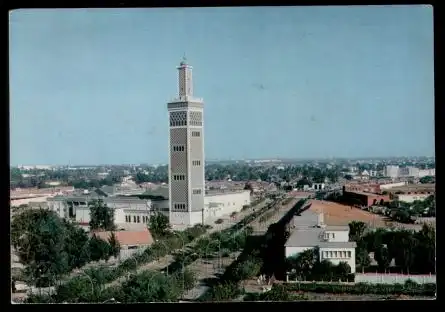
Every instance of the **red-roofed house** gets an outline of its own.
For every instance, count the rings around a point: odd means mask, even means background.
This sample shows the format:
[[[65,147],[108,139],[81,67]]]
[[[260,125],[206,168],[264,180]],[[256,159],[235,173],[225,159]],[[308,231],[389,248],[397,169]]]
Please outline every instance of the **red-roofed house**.
[[[153,244],[154,240],[149,230],[145,229],[140,231],[114,231],[115,236],[121,247],[119,258],[121,261],[126,259],[136,252],[140,252]],[[108,231],[104,231],[100,232],[96,231],[90,233],[91,236],[94,235],[99,238],[106,241],[110,238],[112,232]]]

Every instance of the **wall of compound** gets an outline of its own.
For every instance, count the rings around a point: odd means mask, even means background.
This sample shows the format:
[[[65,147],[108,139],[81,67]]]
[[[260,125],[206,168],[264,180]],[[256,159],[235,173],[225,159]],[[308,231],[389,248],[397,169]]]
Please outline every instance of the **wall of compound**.
[[[355,273],[355,283],[386,284],[405,283],[409,279],[414,281],[420,284],[431,283],[436,283],[436,275],[413,275],[391,274],[381,274],[365,273],[367,274]]]

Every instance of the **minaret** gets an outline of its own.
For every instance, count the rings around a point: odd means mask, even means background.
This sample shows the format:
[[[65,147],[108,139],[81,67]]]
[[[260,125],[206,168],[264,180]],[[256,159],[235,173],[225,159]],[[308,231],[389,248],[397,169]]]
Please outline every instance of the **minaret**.
[[[192,66],[188,65],[185,57],[184,55],[183,59],[180,64],[177,68],[179,72],[178,87],[179,94],[179,98],[185,98],[193,96],[193,91]]]
[[[190,226],[198,223],[202,223],[205,190],[204,167],[204,136],[203,127],[204,123],[203,114],[203,103],[202,99],[193,97],[193,91],[192,68],[187,62],[185,56],[177,68],[178,70],[178,97],[168,103],[169,121],[169,209],[170,224],[174,225],[183,225]]]

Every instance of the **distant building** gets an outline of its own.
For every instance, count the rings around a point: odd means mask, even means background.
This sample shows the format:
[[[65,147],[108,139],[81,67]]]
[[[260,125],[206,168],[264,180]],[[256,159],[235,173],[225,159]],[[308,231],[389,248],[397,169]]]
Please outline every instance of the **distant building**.
[[[394,199],[396,199],[402,202],[413,203],[411,202],[418,201],[422,201],[432,195],[430,194],[415,193],[413,194],[396,194],[394,195]]]
[[[356,268],[355,261],[355,253],[356,243],[349,240],[349,226],[333,226],[325,225],[323,221],[323,214],[317,214],[306,209],[300,216],[294,216],[292,227],[292,232],[285,245],[285,258],[295,256],[309,249],[313,249],[317,248],[320,261],[327,260],[336,265],[342,262],[346,262],[351,268],[351,273],[355,273]]]
[[[414,167],[411,166],[405,167],[400,168],[399,166],[386,166],[385,171],[385,176],[393,178],[404,177],[411,177],[420,178],[426,176],[435,176],[435,169],[421,169]]]
[[[399,175],[399,166],[390,165],[385,167],[385,171],[384,175],[388,177],[395,178],[397,178]]]

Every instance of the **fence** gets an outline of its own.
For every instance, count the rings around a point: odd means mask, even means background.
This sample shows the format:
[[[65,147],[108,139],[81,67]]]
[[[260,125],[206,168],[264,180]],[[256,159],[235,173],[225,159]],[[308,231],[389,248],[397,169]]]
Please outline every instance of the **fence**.
[[[383,284],[388,284],[403,283],[409,279],[416,282],[420,284],[431,283],[436,283],[436,275],[416,275],[394,274],[370,273],[363,274],[359,274],[355,273],[355,283],[360,283]]]

